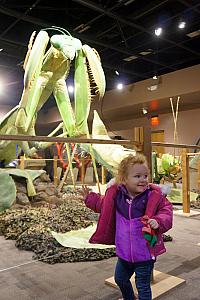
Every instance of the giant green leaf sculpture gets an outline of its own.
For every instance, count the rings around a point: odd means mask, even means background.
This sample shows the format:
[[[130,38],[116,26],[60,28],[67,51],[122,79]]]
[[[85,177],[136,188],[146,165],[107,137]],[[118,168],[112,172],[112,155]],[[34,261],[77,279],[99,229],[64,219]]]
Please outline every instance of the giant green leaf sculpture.
[[[64,233],[60,233],[53,231],[51,231],[51,232],[53,236],[57,241],[60,244],[65,247],[68,247],[81,249],[85,248],[102,249],[111,248],[115,247],[113,245],[93,244],[89,243],[89,239],[96,229],[96,225],[91,225],[86,228],[84,228],[77,230],[72,230],[68,232]]]
[[[16,186],[14,181],[11,176],[25,177],[27,184],[27,192],[28,196],[35,196],[36,194],[35,187],[34,189],[33,181],[43,173],[46,171],[42,170],[31,170],[25,169],[27,170],[13,169],[6,168],[4,169],[0,169],[0,211],[4,211],[5,209],[10,208],[16,199]]]
[[[10,208],[16,199],[16,188],[15,183],[11,176],[10,177],[8,173],[1,172],[0,175],[0,211],[4,211],[6,209]]]
[[[36,194],[36,192],[33,184],[33,180],[34,180],[38,177],[43,173],[46,171],[42,170],[31,170],[27,169],[23,170],[19,169],[8,168],[4,169],[0,169],[0,174],[3,172],[8,173],[8,174],[20,177],[22,177],[26,178],[27,186],[27,192],[28,196],[35,196]]]

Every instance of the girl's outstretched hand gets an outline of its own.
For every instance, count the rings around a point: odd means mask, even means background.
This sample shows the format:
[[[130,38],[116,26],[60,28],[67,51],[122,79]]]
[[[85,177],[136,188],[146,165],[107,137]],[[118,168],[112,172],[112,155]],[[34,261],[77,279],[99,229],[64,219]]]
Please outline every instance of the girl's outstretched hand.
[[[88,195],[90,191],[88,187],[86,186],[88,185],[82,185],[82,189],[81,193],[84,199],[86,199],[86,198]]]

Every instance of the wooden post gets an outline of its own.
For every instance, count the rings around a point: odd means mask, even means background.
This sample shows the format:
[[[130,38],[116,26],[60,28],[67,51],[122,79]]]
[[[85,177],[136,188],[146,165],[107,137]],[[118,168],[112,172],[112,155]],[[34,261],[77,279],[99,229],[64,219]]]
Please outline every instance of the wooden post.
[[[81,157],[81,183],[84,184],[85,172],[85,158],[83,157]]]
[[[150,169],[150,176],[152,173],[152,152],[151,135],[151,129],[150,120],[147,118],[145,118],[144,121],[144,125],[143,130],[144,128],[143,135],[144,135],[143,150],[144,155],[147,157],[148,164]],[[151,182],[152,180],[151,175],[149,179]]]
[[[56,156],[54,156],[53,161],[53,167],[54,181],[55,186],[59,185],[58,184],[58,172],[57,167],[58,157]]]
[[[143,151],[144,135],[144,128],[142,127],[135,127],[134,129],[133,136],[133,140],[139,143],[141,145],[138,147],[137,148],[137,151]],[[134,149],[137,147],[134,145],[133,144],[133,149]]]
[[[20,169],[24,170],[25,166],[25,160],[24,156],[20,156]]]
[[[106,184],[106,171],[107,171],[105,167],[103,166],[101,167],[102,181],[102,185]]]
[[[133,133],[133,139],[138,142],[142,145],[142,147],[141,151],[143,152],[147,159],[150,170],[150,174],[153,174],[152,173],[152,154],[151,135],[151,129],[150,120],[146,118],[142,121],[143,127],[135,127]],[[150,181],[152,180],[151,175],[150,176]]]
[[[183,213],[190,213],[190,199],[189,182],[189,159],[187,155],[187,149],[183,149],[182,152],[181,158],[182,162],[182,191],[183,209]]]

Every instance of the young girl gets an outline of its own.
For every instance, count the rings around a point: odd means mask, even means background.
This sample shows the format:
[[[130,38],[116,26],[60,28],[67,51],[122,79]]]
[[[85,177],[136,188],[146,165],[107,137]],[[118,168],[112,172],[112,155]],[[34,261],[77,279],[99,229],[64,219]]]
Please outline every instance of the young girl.
[[[96,212],[100,212],[100,217],[98,222],[96,231],[90,239],[90,243],[112,244],[116,244],[116,253],[118,257],[115,272],[115,280],[121,291],[124,300],[131,300],[135,299],[133,289],[130,280],[131,276],[135,273],[135,279],[139,300],[152,300],[150,281],[151,275],[156,256],[166,252],[162,238],[162,234],[172,227],[172,206],[162,193],[159,187],[152,184],[148,184],[148,178],[149,170],[145,156],[138,154],[136,156],[130,155],[121,161],[119,165],[116,183],[107,189],[104,198],[97,194],[89,191],[87,187],[83,185],[83,193],[85,200],[86,206]]]

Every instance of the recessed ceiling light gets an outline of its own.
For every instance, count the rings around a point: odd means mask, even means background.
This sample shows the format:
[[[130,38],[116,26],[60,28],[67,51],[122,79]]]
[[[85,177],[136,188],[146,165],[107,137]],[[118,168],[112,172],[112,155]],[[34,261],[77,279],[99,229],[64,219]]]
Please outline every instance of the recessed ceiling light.
[[[72,85],[68,85],[70,86],[67,86],[67,88],[70,94],[72,94],[74,91],[74,87]]]
[[[162,33],[162,29],[163,28],[160,27],[156,28],[154,32],[156,36],[160,36]]]
[[[182,21],[180,23],[179,21],[178,28],[180,29],[184,29],[186,25],[186,22]]]
[[[118,83],[117,85],[117,89],[120,90],[124,89],[123,88],[123,84],[122,83]]]

